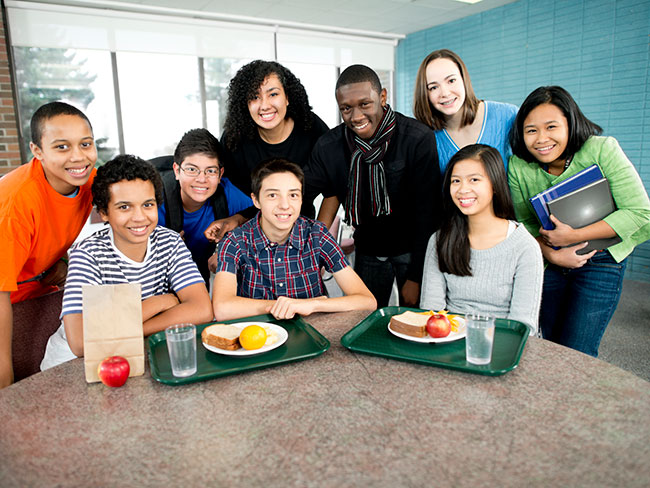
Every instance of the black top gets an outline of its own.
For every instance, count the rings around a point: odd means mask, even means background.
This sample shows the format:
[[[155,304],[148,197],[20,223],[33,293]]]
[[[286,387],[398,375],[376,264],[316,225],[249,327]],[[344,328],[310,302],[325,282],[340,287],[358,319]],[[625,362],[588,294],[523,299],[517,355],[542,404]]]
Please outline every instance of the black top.
[[[373,256],[394,256],[407,253],[413,253],[407,279],[420,283],[427,244],[430,236],[439,226],[439,214],[442,207],[441,196],[441,178],[439,168],[436,141],[433,130],[414,119],[395,112],[396,128],[383,159],[392,214],[375,218],[371,213],[367,173],[362,173],[362,187],[361,191],[362,205],[359,224],[354,232],[355,248],[362,254]],[[328,197],[336,195],[341,203],[345,202],[348,189],[348,175],[351,162],[351,153],[344,135],[344,125],[341,124],[319,139],[313,151],[309,164],[305,169],[306,186],[305,199],[311,201],[319,194]]]
[[[283,158],[293,162],[303,167],[307,164],[313,147],[320,136],[328,132],[328,127],[317,115],[312,112],[313,121],[310,129],[306,130],[295,125],[289,137],[283,142],[276,144],[270,144],[264,141],[256,131],[254,139],[241,140],[234,151],[228,151],[228,156],[225,165],[225,176],[243,192],[247,195],[251,195],[251,172],[259,163],[272,158]],[[221,140],[227,140],[227,134],[223,133]]]

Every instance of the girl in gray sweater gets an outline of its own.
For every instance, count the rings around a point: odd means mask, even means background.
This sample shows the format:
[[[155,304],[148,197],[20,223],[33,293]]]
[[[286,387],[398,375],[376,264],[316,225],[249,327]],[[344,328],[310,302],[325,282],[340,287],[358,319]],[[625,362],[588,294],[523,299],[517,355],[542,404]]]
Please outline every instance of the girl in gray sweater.
[[[431,237],[427,250],[424,268],[420,306],[427,309],[437,310],[446,309],[457,313],[479,312],[522,322],[530,328],[532,334],[537,332],[543,273],[543,259],[538,244],[523,226],[514,220],[514,211],[503,163],[497,150],[487,145],[475,144],[463,148],[453,156],[446,169],[443,182],[443,220],[440,230]]]

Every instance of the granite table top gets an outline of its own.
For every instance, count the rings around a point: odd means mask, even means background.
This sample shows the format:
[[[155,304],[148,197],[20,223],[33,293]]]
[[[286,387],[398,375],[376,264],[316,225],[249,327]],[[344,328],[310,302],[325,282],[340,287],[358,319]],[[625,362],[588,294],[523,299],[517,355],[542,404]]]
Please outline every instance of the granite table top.
[[[86,383],[81,358],[28,378],[0,391],[0,485],[4,487],[57,486],[298,486],[303,487],[394,486],[650,486],[650,383],[604,362],[541,339],[529,338],[518,368],[502,376],[488,377],[353,353],[341,346],[340,337],[368,314],[359,312],[313,315],[306,320],[330,340],[332,348],[314,359],[182,386],[168,386],[154,381],[147,370],[144,376],[130,378],[123,388]]]

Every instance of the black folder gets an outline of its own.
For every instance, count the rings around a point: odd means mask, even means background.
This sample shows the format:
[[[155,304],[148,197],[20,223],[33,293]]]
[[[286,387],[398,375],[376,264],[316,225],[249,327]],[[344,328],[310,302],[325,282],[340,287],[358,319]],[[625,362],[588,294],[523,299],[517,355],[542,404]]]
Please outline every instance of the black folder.
[[[578,189],[568,194],[548,202],[549,212],[564,223],[574,228],[581,228],[601,220],[616,210],[607,179],[603,178],[595,182]],[[595,249],[600,250],[621,242],[619,235],[611,238],[590,240],[587,246],[576,252],[582,255],[590,252]]]

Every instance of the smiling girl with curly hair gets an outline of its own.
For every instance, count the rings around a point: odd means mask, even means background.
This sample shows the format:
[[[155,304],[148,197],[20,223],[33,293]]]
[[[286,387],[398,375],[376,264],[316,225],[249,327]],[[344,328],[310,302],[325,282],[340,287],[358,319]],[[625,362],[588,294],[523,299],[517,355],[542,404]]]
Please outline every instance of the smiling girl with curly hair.
[[[312,112],[304,86],[294,74],[279,63],[271,61],[255,60],[241,68],[230,82],[227,114],[222,139],[231,155],[226,165],[226,173],[234,184],[247,194],[251,194],[250,181],[250,172],[263,161],[272,158],[285,158],[303,167],[307,162],[313,146],[318,138],[328,130],[326,124]]]

